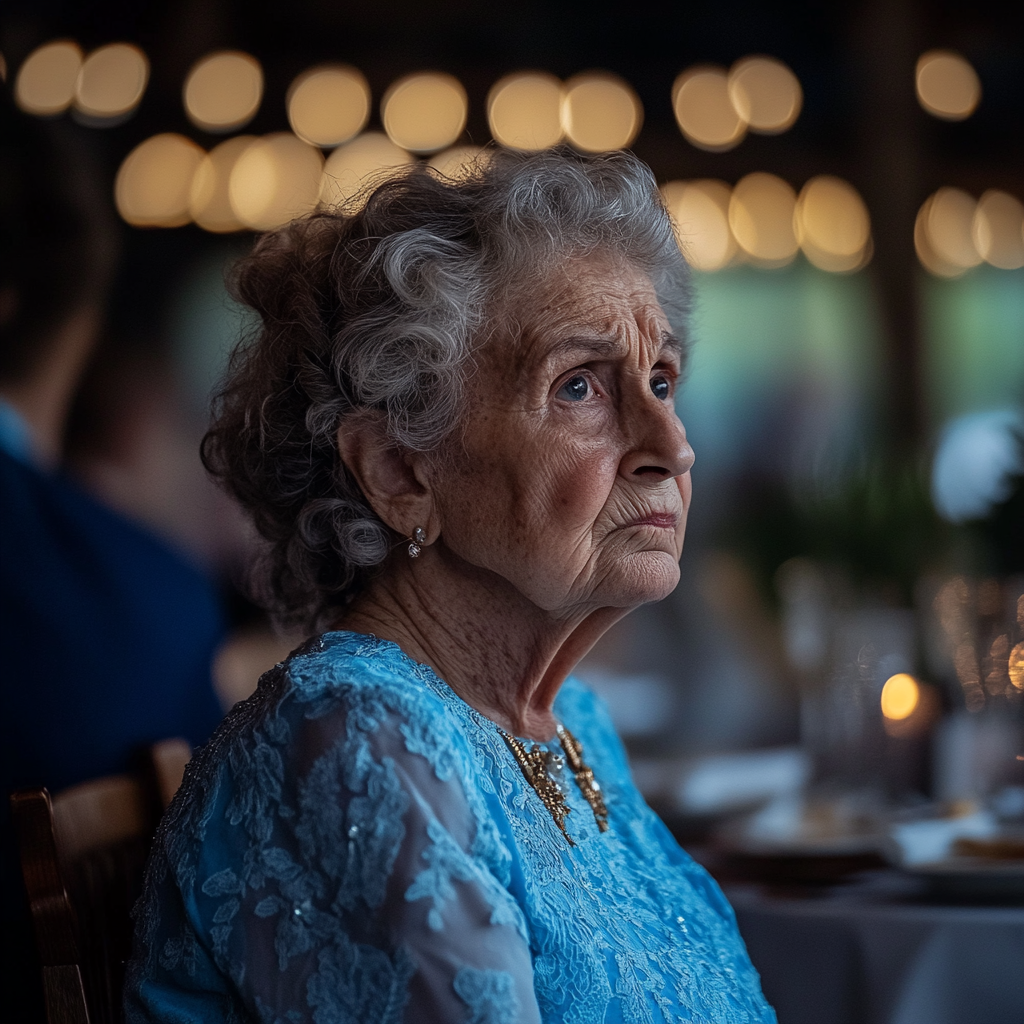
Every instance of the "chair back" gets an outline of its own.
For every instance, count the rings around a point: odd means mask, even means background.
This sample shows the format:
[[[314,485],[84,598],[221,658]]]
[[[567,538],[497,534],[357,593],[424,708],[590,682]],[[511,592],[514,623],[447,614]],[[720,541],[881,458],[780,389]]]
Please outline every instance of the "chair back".
[[[51,798],[46,789],[22,790],[11,795],[12,812],[42,971],[48,1024],[120,1024],[123,1018],[122,993],[125,965],[131,953],[133,927],[130,912],[141,891],[146,860],[158,818],[178,787],[189,750],[187,742],[167,740],[151,749],[149,770],[140,778],[124,775],[96,779],[67,789]]]

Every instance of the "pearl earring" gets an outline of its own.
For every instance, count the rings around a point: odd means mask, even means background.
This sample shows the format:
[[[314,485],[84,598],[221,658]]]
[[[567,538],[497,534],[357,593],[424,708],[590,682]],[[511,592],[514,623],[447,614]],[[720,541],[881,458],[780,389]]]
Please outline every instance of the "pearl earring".
[[[426,542],[426,533],[422,527],[416,527],[413,532],[413,538],[408,547],[408,554],[410,558],[418,558],[421,552],[421,546]]]

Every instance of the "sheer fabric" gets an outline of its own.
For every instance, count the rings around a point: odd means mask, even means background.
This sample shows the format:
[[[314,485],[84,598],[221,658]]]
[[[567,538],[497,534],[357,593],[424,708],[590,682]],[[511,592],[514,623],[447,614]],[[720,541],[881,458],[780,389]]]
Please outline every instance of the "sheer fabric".
[[[606,795],[611,829],[601,834],[583,796],[570,784],[567,828],[576,845],[571,848],[526,780],[495,725],[460,700],[432,671],[409,660],[396,645],[353,633],[327,633],[266,675],[254,697],[234,709],[208,746],[196,757],[157,837],[145,893],[137,909],[137,947],[125,994],[128,1021],[258,1021],[271,1024],[462,1022],[502,1024],[687,1021],[737,1023],[774,1021],[724,898],[715,883],[684,853],[635,790],[619,743],[601,704],[574,679],[564,684],[555,711],[577,738]]]

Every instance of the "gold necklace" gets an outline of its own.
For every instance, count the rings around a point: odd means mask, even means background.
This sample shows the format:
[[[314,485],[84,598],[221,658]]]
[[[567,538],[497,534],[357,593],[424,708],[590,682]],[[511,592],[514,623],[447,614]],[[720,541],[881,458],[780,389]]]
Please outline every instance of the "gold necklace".
[[[599,830],[604,833],[609,829],[608,814],[601,789],[592,771],[584,762],[582,745],[564,725],[558,724],[557,732],[566,760],[536,744],[529,750],[519,739],[498,728],[500,733],[509,747],[526,778],[571,846],[577,846],[566,830],[564,822],[571,809],[566,801],[567,789],[560,777],[567,761],[582,795],[591,807]]]

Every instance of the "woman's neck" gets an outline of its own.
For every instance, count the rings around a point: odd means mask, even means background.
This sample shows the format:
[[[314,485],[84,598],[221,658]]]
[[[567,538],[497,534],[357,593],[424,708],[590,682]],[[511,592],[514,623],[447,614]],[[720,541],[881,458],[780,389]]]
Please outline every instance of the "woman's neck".
[[[382,576],[374,580],[339,620],[338,627],[394,641],[408,656],[430,666],[465,702],[512,734],[545,742],[555,736],[554,700],[567,675],[607,629],[630,609],[576,609],[557,615],[535,607],[501,577],[473,567],[435,548],[426,548],[414,567],[403,554],[395,556]]]

